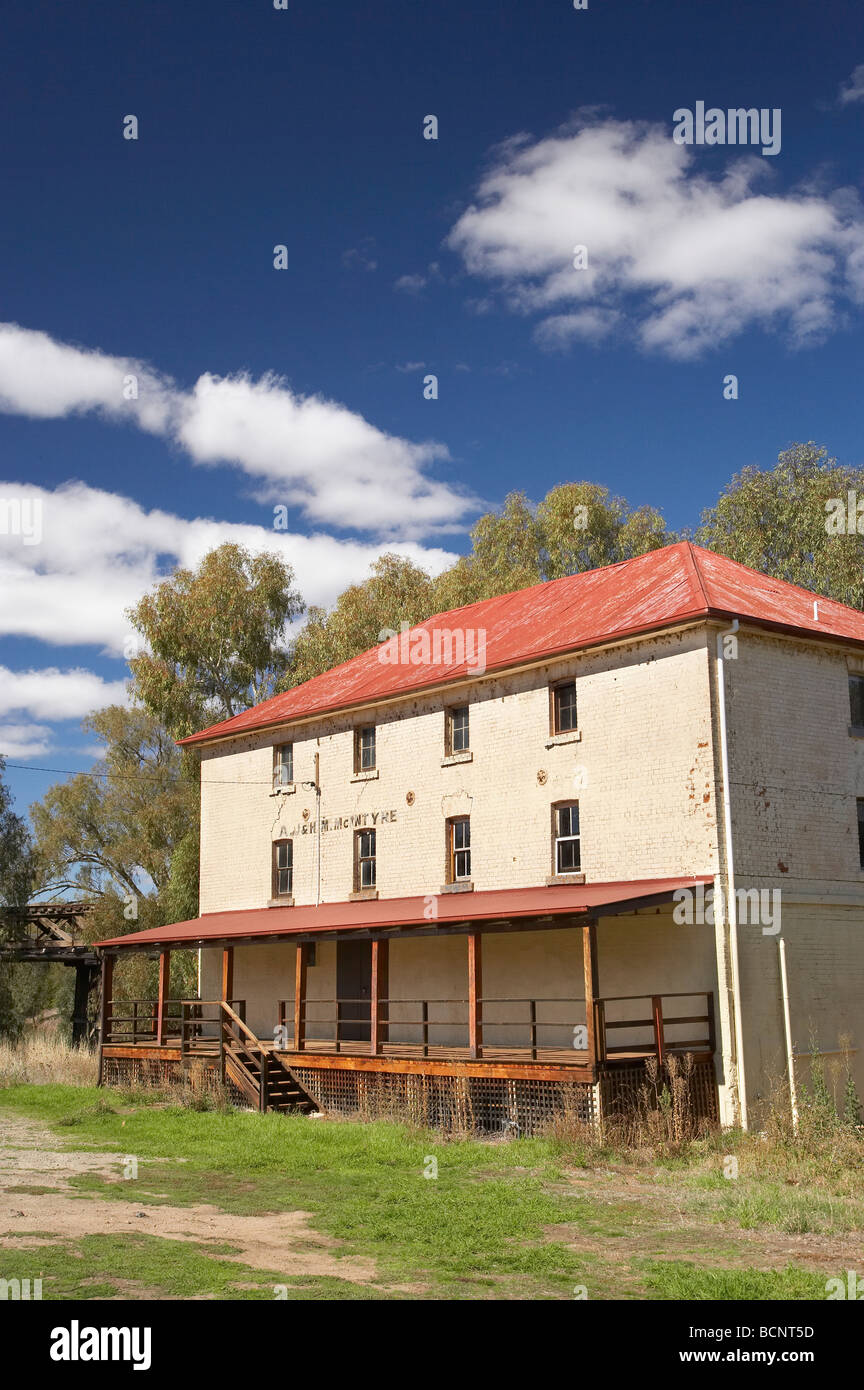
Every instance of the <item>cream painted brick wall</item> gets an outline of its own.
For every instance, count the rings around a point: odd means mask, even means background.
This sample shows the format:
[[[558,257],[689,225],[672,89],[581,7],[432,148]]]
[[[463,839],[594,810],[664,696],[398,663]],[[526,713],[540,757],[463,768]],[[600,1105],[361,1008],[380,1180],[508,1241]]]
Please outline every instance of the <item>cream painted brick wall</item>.
[[[864,795],[864,741],[849,736],[848,660],[845,651],[832,646],[746,631],[739,635],[738,658],[726,663],[736,886],[780,889],[780,931],[786,943],[794,1050],[808,1051],[811,1030],[821,1050],[835,1050],[844,1036],[858,1049],[851,1060],[860,1094],[864,1097],[864,876],[859,865],[856,798]],[[738,925],[748,1101],[757,1116],[774,1087],[787,1085],[777,934],[764,934],[760,923]],[[795,1066],[800,1082],[809,1080],[809,1063],[801,1061]]]
[[[479,681],[446,701],[471,704],[471,762],[444,766],[444,697],[437,695],[410,699],[376,712],[378,777],[353,781],[353,727],[368,717],[333,717],[293,729],[296,792],[271,795],[272,744],[291,734],[255,736],[204,750],[202,768],[201,912],[265,906],[270,897],[271,841],[286,835],[294,839],[294,900],[299,904],[315,903],[315,792],[298,784],[314,779],[314,752],[320,752],[321,818],[331,826],[337,817],[389,815],[377,828],[378,888],[381,897],[437,893],[445,879],[445,819],[453,814],[471,814],[472,878],[476,890],[540,885],[552,870],[551,804],[564,799],[580,800],[583,869],[589,882],[714,872],[717,860],[707,634],[700,632],[650,639],[611,651],[568,658],[541,670]],[[322,901],[345,901],[353,887],[353,831],[330,828],[322,834]],[[577,678],[581,740],[549,747],[548,683],[571,676]]]
[[[740,636],[737,659],[726,663],[736,877],[757,883],[775,884],[791,894],[797,889],[834,895],[861,891],[864,902],[864,875],[859,866],[856,797],[864,796],[864,740],[849,737],[848,666],[844,652],[830,647],[747,632]]]
[[[786,903],[783,909],[782,933],[786,946],[793,1048],[796,1053],[810,1052],[812,1035],[820,1051],[833,1052],[850,1044],[855,1050],[850,1059],[860,1097],[864,1098],[864,922],[861,907]],[[753,929],[742,929],[740,947],[745,1033],[745,1058],[750,1100],[757,1108],[778,1084],[786,1091],[786,1055],[777,939]],[[810,1084],[810,1063],[801,1059],[795,1066],[799,1084]],[[841,1058],[826,1058],[826,1066],[846,1066]],[[839,1080],[841,1093],[845,1075]]]

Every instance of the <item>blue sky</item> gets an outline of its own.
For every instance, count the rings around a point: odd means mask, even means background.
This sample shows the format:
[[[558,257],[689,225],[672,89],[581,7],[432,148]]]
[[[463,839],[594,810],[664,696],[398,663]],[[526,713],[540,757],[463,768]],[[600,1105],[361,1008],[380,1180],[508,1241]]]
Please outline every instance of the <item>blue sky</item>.
[[[791,440],[817,439],[844,462],[862,464],[860,417],[864,274],[864,47],[856,5],[595,0],[578,12],[570,1],[351,5],[247,0],[242,4],[50,5],[10,0],[4,8],[0,233],[0,503],[0,752],[31,769],[7,774],[22,809],[58,778],[32,768],[87,768],[94,753],[79,718],[120,694],[128,629],[121,611],[162,574],[229,537],[277,549],[294,563],[307,602],[329,602],[384,549],[397,549],[436,570],[465,547],[477,511],[521,487],[536,501],[555,483],[586,478],[663,509],[672,526],[690,525],[740,466],[770,463]],[[672,113],[696,106],[781,110],[782,148],[675,145]],[[39,543],[14,532],[15,505],[43,504]],[[289,507],[288,533],[273,531],[273,507]],[[723,400],[725,374],[739,377],[739,399]],[[588,270],[573,269],[573,245],[588,246]],[[438,376],[438,399],[424,399],[423,378]],[[438,117],[438,140],[422,138],[427,115]],[[122,138],[127,115],[138,118],[138,139]],[[287,269],[274,269],[274,246],[287,247]],[[123,395],[130,374],[138,380],[138,400]]]

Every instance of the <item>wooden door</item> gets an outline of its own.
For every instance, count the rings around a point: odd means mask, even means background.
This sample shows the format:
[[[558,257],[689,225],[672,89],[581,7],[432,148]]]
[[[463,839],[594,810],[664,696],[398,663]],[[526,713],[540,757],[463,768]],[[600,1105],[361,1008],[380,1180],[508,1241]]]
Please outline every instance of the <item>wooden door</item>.
[[[340,1039],[347,1041],[369,1041],[371,1034],[371,997],[372,943],[368,941],[339,941],[337,945],[337,999],[341,1001],[340,1012],[341,1020]]]

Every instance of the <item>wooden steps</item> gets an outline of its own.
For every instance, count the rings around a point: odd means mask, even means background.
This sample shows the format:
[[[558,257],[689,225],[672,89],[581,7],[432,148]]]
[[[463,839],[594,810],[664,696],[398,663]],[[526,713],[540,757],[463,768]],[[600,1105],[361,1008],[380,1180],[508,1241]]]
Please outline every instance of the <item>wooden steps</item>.
[[[239,1090],[252,1106],[262,1112],[298,1110],[305,1113],[317,1109],[317,1105],[299,1084],[294,1076],[277,1057],[268,1054],[263,1047],[257,1055],[246,1043],[242,1048],[227,1044],[224,1057],[226,1078]]]

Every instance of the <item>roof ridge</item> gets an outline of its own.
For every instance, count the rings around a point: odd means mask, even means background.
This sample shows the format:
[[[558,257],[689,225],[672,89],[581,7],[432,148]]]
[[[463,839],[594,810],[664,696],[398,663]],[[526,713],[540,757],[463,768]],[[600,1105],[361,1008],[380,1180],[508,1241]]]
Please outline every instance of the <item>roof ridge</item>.
[[[712,607],[696,553],[697,549],[689,539],[685,539],[681,544],[693,573],[707,612]]]

